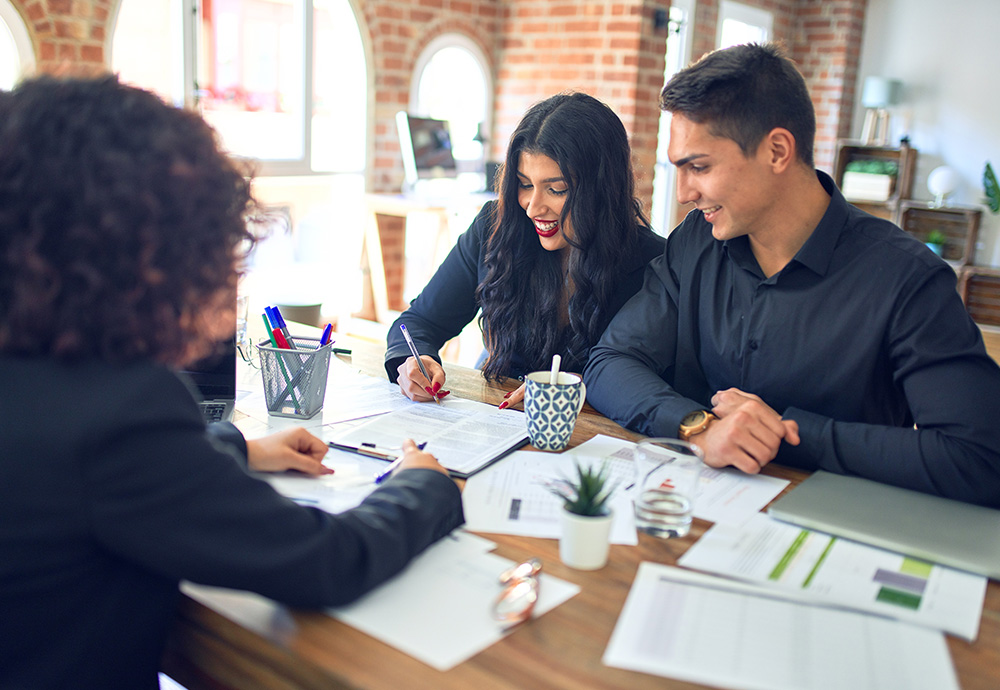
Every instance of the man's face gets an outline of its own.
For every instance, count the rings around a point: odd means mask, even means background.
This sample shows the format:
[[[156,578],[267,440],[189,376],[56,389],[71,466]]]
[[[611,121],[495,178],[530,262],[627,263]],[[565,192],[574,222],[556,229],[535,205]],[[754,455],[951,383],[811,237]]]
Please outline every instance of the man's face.
[[[677,192],[679,204],[694,203],[713,227],[713,237],[723,240],[764,231],[771,225],[771,220],[780,210],[775,188],[777,181],[769,164],[770,152],[766,136],[753,157],[747,158],[735,141],[711,134],[708,123],[698,124],[680,114],[674,114],[671,121],[668,157],[677,168]]]

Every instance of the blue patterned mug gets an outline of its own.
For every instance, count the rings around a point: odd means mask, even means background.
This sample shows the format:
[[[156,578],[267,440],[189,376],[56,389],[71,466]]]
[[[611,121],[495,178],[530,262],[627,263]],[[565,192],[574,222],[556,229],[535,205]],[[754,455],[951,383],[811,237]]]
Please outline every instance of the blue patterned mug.
[[[585,401],[586,389],[580,375],[559,371],[556,384],[550,383],[551,371],[539,371],[526,375],[525,410],[530,441],[535,448],[545,451],[561,451],[568,445],[575,423]]]

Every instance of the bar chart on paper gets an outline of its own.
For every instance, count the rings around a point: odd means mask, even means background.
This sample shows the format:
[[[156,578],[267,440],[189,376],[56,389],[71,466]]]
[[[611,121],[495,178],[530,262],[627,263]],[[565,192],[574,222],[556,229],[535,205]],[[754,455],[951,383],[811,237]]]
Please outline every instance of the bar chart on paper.
[[[906,557],[899,554],[802,528],[760,514],[742,526],[715,525],[679,560],[679,565],[768,585],[803,596],[818,598],[856,609],[875,613],[942,630],[972,640],[976,638],[986,589],[986,577]]]

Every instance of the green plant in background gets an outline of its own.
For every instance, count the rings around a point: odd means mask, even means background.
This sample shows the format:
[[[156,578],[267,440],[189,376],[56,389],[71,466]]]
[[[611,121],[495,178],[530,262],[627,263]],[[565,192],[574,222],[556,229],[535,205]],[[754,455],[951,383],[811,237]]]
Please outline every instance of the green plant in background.
[[[931,230],[928,234],[925,242],[928,244],[941,245],[945,245],[947,239],[945,235],[942,231],[938,230]]]
[[[878,159],[859,159],[848,162],[845,167],[845,171],[850,172],[887,175],[894,177],[898,174],[898,162],[890,160]]]
[[[549,490],[564,500],[564,505],[567,511],[581,516],[602,516],[608,513],[606,504],[617,485],[608,485],[610,469],[609,463],[606,461],[601,464],[600,468],[595,470],[592,466],[584,468],[577,461],[576,465],[577,477],[573,480],[564,480],[556,482],[549,486]]]
[[[1000,213],[1000,184],[998,184],[997,178],[991,166],[990,162],[987,162],[983,174],[983,185],[986,196],[986,202],[991,212],[995,214]]]

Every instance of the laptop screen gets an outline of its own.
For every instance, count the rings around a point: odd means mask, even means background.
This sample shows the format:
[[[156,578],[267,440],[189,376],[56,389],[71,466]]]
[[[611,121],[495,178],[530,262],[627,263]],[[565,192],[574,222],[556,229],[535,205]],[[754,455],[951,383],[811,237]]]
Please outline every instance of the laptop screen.
[[[235,399],[236,389],[236,347],[234,334],[233,338],[221,344],[217,353],[181,370],[196,386],[203,400]]]

